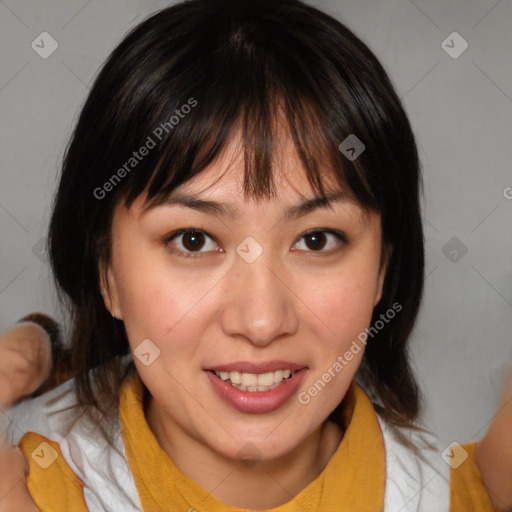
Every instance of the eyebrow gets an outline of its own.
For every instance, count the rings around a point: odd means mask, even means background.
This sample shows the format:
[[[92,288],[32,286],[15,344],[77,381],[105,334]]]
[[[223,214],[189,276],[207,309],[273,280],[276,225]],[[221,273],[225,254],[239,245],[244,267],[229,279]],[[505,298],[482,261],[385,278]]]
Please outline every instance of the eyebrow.
[[[209,200],[202,199],[198,196],[193,194],[183,194],[174,192],[160,204],[171,206],[180,206],[192,209],[197,211],[230,218],[234,220],[239,217],[240,213],[238,209],[228,204]],[[302,200],[298,203],[289,207],[285,210],[284,217],[285,220],[293,220],[306,215],[318,209],[332,208],[332,203],[338,203],[348,200],[348,195],[342,191],[325,194],[325,197],[319,196]]]

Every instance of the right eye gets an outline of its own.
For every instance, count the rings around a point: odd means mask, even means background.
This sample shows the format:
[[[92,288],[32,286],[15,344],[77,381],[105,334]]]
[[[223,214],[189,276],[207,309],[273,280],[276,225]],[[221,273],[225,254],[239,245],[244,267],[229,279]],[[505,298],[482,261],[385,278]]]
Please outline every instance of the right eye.
[[[181,257],[190,258],[196,258],[201,257],[199,254],[213,250],[217,252],[223,251],[217,246],[212,237],[202,230],[193,228],[185,228],[187,229],[182,229],[168,236],[164,241],[165,246],[168,247],[171,252]],[[208,239],[210,242],[210,246],[208,249]],[[203,250],[206,245],[206,250]]]

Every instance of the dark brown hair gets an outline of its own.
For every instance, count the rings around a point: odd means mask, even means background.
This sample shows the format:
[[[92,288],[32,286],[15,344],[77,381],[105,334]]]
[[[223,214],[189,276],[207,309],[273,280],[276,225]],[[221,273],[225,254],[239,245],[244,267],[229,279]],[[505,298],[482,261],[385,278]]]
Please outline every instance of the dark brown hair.
[[[403,310],[368,342],[359,375],[368,390],[378,399],[383,414],[392,424],[411,427],[418,413],[418,389],[410,367],[407,342],[418,312],[423,285],[424,253],[419,198],[421,185],[417,149],[408,118],[387,74],[371,50],[344,25],[322,12],[297,0],[189,0],[160,11],[137,26],[114,49],[98,75],[84,105],[66,152],[49,231],[51,261],[57,284],[70,304],[73,322],[72,348],[78,401],[105,414],[109,404],[116,404],[120,387],[127,372],[120,358],[130,352],[123,323],[112,319],[100,295],[98,262],[107,263],[110,257],[110,233],[113,210],[121,200],[128,206],[146,190],[150,202],[159,203],[175,188],[195,176],[214,161],[236,131],[240,130],[245,156],[244,194],[257,198],[274,195],[272,155],[279,142],[277,119],[286,124],[313,190],[323,196],[327,177],[350,189],[362,208],[382,215],[383,259],[389,257],[382,299],[375,308],[372,324],[396,302]],[[363,153],[352,162],[337,147],[352,133],[366,145]],[[156,144],[141,161],[130,161],[134,152],[147,143],[150,136]],[[196,103],[177,123],[170,121],[184,105]]]

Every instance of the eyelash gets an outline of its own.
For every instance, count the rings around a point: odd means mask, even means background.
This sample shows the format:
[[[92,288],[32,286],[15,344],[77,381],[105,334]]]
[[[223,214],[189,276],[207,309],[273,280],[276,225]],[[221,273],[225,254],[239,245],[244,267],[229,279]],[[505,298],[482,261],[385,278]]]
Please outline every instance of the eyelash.
[[[201,258],[203,253],[209,252],[210,251],[187,252],[170,248],[170,243],[176,238],[180,236],[192,233],[201,233],[215,242],[215,239],[206,232],[200,229],[194,228],[185,228],[177,231],[166,237],[163,241],[165,247],[169,249],[172,253],[185,258]],[[316,229],[309,230],[302,234],[299,241],[303,238],[313,234],[322,233],[329,234],[335,236],[342,245],[349,244],[346,235],[342,232],[325,228],[314,228]],[[331,249],[326,251],[322,250],[318,251],[309,251],[314,254],[316,253],[320,254],[324,253],[328,255],[338,252],[340,248],[336,249]]]

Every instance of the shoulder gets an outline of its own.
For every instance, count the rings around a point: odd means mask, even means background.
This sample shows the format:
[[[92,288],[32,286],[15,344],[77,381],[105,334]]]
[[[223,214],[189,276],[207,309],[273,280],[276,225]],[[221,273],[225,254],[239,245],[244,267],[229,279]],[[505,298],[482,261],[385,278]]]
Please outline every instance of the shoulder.
[[[449,467],[440,456],[439,444],[437,438],[429,433],[390,426],[381,416],[377,415],[382,433],[385,447],[386,467],[385,511],[401,510],[405,512],[447,512],[449,507],[450,485],[450,474]],[[398,433],[419,449],[417,453],[400,442]]]
[[[131,472],[126,460],[118,413],[113,419],[114,441],[110,444],[77,403],[74,390],[74,381],[72,380],[45,394],[21,404],[11,411],[9,429],[12,441],[18,441],[29,463],[30,469],[28,481],[30,491],[41,510],[57,511],[51,497],[62,496],[64,504],[76,506],[77,512],[82,511],[78,503],[85,503],[89,509],[101,511],[112,510],[121,503],[126,511],[138,510],[138,497],[136,493]],[[49,508],[43,508],[48,499]]]
[[[483,483],[480,471],[476,461],[476,452],[477,442],[472,442],[459,445],[458,444],[448,447],[447,454],[451,461],[451,486],[450,509],[455,512],[468,510],[482,512],[494,512],[495,509]]]
[[[38,434],[30,432],[23,437],[20,443],[20,447],[28,461],[29,467],[29,473],[27,479],[28,490],[41,511],[64,512],[71,510],[75,512],[87,512],[87,508],[82,483],[70,467],[62,453],[59,443],[46,438]],[[58,500],[54,499],[58,495]]]
[[[36,398],[24,401],[9,410],[7,430],[11,442],[19,445],[29,464],[29,474],[27,480],[29,490],[39,509],[43,511],[62,512],[73,510],[78,512],[87,511],[82,482],[77,475],[78,471],[70,465],[70,458],[65,456],[67,450],[66,436],[72,428],[73,420],[79,415],[72,381],[68,381],[60,386]],[[56,495],[59,499],[55,500]]]
[[[28,431],[36,431],[44,436],[60,438],[65,434],[66,425],[69,426],[80,412],[77,407],[77,403],[74,391],[74,378],[52,390],[36,398],[25,400],[7,411],[7,434],[12,444],[17,444]]]
[[[386,451],[386,474],[385,511],[400,510],[406,512],[495,512],[492,503],[482,481],[475,457],[476,442],[462,444],[454,443],[447,447],[441,445],[438,438],[430,433],[392,427],[378,415]],[[399,432],[419,449],[417,454],[399,441],[395,432]]]
[[[84,414],[84,408],[78,404],[75,392],[75,379],[72,378],[59,386],[33,399],[26,399],[7,411],[6,428],[8,437],[12,444],[17,444],[25,433],[32,431],[51,438],[56,441],[65,437],[72,431],[86,430],[95,427],[87,419]],[[131,364],[132,358],[130,354],[121,358],[122,364],[126,367]]]

